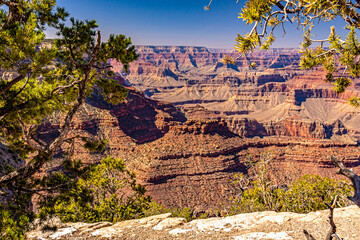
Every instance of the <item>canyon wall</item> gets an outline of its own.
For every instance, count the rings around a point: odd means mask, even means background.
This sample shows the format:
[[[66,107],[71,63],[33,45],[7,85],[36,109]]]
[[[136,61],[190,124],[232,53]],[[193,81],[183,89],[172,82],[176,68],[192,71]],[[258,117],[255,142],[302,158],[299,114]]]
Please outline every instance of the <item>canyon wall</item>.
[[[129,87],[130,92],[126,101],[116,106],[106,103],[99,95],[95,94],[88,98],[85,105],[77,115],[72,125],[72,136],[79,134],[93,138],[108,139],[109,143],[105,151],[100,154],[90,153],[81,147],[81,142],[76,143],[74,158],[81,159],[86,163],[97,162],[102,158],[109,155],[124,159],[128,167],[136,172],[140,182],[146,186],[149,195],[156,201],[169,207],[190,207],[198,209],[215,209],[221,205],[230,203],[231,196],[235,196],[239,190],[232,182],[234,174],[242,172],[246,174],[246,164],[250,154],[256,162],[260,157],[261,153],[268,152],[272,154],[273,159],[269,168],[274,180],[278,184],[288,183],[305,174],[318,174],[324,176],[336,177],[334,167],[329,158],[330,154],[341,155],[344,159],[345,165],[359,171],[360,155],[359,148],[357,143],[350,141],[308,138],[303,137],[285,136],[281,137],[269,136],[270,127],[256,126],[256,122],[248,120],[242,123],[250,138],[242,137],[233,130],[227,119],[219,118],[219,114],[207,110],[200,106],[189,107],[185,109],[177,108],[170,104],[146,98],[144,94]],[[39,134],[49,138],[55,134],[62,118],[59,117],[52,119],[39,130]],[[337,132],[344,130],[341,124],[328,126],[310,124],[309,128],[313,129],[312,134],[328,134],[315,129],[327,128],[338,128]],[[292,126],[293,119],[288,123],[290,131],[298,131],[298,135],[310,134],[306,130]],[[59,166],[53,165],[48,167],[56,168],[61,166],[61,155],[69,146],[64,144],[58,154]],[[283,131],[280,126],[273,131]],[[259,137],[256,133],[261,133],[265,136]]]
[[[112,61],[115,71],[124,75],[128,84],[144,92],[146,96],[152,99],[169,102],[181,108],[186,108],[199,105],[216,114],[227,122],[230,130],[243,137],[258,136],[289,136],[321,139],[338,138],[338,134],[354,141],[358,141],[360,134],[360,109],[355,109],[347,104],[347,99],[351,96],[360,96],[360,79],[353,79],[353,85],[343,94],[339,95],[332,91],[332,84],[323,82],[325,74],[321,69],[307,70],[300,69],[298,65],[300,57],[296,49],[272,49],[268,51],[256,51],[248,55],[251,62],[257,63],[257,68],[249,68],[249,61],[242,57],[238,59],[234,65],[221,63],[221,59],[226,55],[237,57],[236,53],[230,50],[210,49],[202,47],[138,46],[139,59],[131,65],[129,74],[124,74],[121,70],[121,64]],[[338,130],[334,125],[341,125],[342,130]]]
[[[96,93],[87,99],[85,105],[77,115],[72,126],[72,136],[79,134],[90,137],[109,140],[109,145],[102,154],[87,153],[77,142],[74,158],[81,159],[86,162],[97,162],[103,157],[109,155],[124,159],[128,167],[136,172],[139,179],[146,187],[150,196],[155,200],[169,207],[189,207],[201,209],[214,209],[229,202],[239,191],[231,181],[234,175],[241,172],[246,174],[246,165],[250,154],[256,162],[264,152],[268,152],[274,157],[269,166],[271,176],[276,184],[288,183],[305,174],[314,174],[335,177],[336,170],[328,157],[333,154],[344,158],[344,163],[359,173],[360,157],[358,142],[360,127],[360,111],[347,104],[347,97],[359,94],[359,82],[356,78],[352,87],[341,96],[331,91],[332,85],[323,82],[323,71],[319,69],[307,71],[301,69],[297,66],[299,58],[295,49],[277,49],[267,52],[262,51],[253,53],[250,58],[259,64],[256,69],[249,69],[246,59],[240,59],[236,65],[227,65],[220,62],[221,58],[226,54],[236,55],[230,51],[210,50],[200,47],[156,47],[142,46],[138,48],[139,60],[131,64],[129,75],[122,72],[120,63],[112,62],[120,82],[129,89],[129,95],[125,102],[115,106],[107,103]],[[57,133],[56,127],[60,127],[61,117],[55,117],[44,123],[39,132],[45,140]],[[63,152],[69,147],[65,143],[57,155],[60,167]],[[48,167],[56,168],[56,164]]]

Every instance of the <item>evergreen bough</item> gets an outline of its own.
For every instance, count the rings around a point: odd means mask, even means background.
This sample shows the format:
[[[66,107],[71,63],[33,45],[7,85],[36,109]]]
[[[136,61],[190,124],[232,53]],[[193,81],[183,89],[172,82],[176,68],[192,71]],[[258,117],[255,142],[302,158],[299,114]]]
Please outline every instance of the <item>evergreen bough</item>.
[[[60,192],[79,181],[79,175],[75,174],[54,176],[49,179],[39,177],[38,173],[45,165],[53,160],[55,154],[63,143],[72,145],[77,141],[83,142],[85,147],[92,151],[103,151],[106,143],[105,139],[92,139],[82,136],[70,137],[72,120],[87,98],[95,89],[102,94],[107,101],[113,104],[119,103],[125,99],[128,91],[115,80],[109,60],[114,59],[121,62],[127,72],[130,63],[138,58],[135,48],[132,44],[131,39],[123,35],[111,35],[108,40],[103,42],[96,21],[92,20],[81,21],[70,18],[70,24],[64,24],[68,14],[63,8],[56,8],[56,0],[0,0],[0,141],[21,158],[26,159],[26,163],[21,168],[3,167],[9,171],[0,177],[0,198],[2,205],[0,209],[0,239],[4,238],[17,239],[24,235],[26,222],[31,221],[34,217],[30,204],[33,194],[37,195],[42,199],[47,199],[55,191]],[[47,117],[55,113],[63,118],[59,118],[60,124],[59,133],[49,141],[45,141],[39,134],[37,130]],[[49,27],[56,28],[58,38],[52,41],[46,40],[44,30]],[[81,164],[74,162],[72,172],[81,171]],[[70,152],[63,155],[69,156]]]

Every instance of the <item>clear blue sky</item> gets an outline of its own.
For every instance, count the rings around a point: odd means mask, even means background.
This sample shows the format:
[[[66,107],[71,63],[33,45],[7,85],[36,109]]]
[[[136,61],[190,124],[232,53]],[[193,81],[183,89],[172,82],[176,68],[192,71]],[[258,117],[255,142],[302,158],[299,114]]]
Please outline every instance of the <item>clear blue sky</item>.
[[[57,0],[58,6],[65,7],[72,17],[79,19],[95,19],[99,23],[102,34],[105,39],[112,33],[117,34],[124,34],[131,37],[134,44],[139,45],[160,45],[203,46],[215,48],[233,48],[237,32],[243,34],[249,31],[249,27],[241,20],[237,18],[238,14],[243,6],[245,0],[240,0],[237,5],[235,0],[214,0],[212,5],[210,11],[204,11],[203,7],[208,4],[208,0],[100,0]],[[297,47],[301,39],[301,31],[296,31],[294,25],[288,25],[287,36],[283,37],[282,31],[277,31],[277,40],[273,47]],[[330,24],[324,24],[316,28],[320,38],[328,36]],[[49,30],[48,37],[54,37],[53,33]]]

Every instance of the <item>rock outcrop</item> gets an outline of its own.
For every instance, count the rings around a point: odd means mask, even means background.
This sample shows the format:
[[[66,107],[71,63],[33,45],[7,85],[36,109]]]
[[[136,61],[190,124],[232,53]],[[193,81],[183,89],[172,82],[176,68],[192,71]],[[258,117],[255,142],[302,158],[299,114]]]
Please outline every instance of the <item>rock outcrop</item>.
[[[88,224],[84,223],[75,223],[61,224],[59,229],[54,232],[31,231],[28,235],[29,240],[46,239],[119,239],[125,240],[128,239],[148,240],[153,239],[187,239],[206,240],[210,239],[253,240],[259,239],[274,240],[299,240],[306,239],[302,231],[305,229],[311,233],[316,239],[324,239],[330,227],[328,221],[329,210],[325,210],[306,214],[300,214],[283,212],[279,213],[273,212],[263,212],[243,214],[220,218],[199,219],[188,222],[182,218],[171,218],[170,214],[165,214],[139,219],[115,223],[104,222]],[[356,206],[351,206],[340,209],[335,209],[334,214],[334,220],[337,227],[337,234],[344,239],[360,239],[360,229],[357,227],[360,220],[360,209]]]
[[[19,156],[10,150],[8,149],[6,145],[0,142],[0,177],[6,174],[14,169],[20,168],[20,167],[24,166],[25,162],[25,161],[20,158],[19,157]]]

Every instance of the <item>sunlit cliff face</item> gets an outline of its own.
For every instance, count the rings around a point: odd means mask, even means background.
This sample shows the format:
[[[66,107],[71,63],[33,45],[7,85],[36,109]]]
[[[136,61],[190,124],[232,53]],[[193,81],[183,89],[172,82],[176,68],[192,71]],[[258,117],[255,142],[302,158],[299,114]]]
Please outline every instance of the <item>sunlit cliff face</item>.
[[[356,122],[360,121],[360,111],[348,105],[347,100],[350,96],[359,95],[360,79],[355,79],[352,87],[343,94],[339,95],[332,91],[332,85],[324,82],[324,74],[321,69],[309,70],[303,70],[298,67],[300,57],[295,49],[273,49],[269,51],[258,51],[249,55],[250,60],[256,63],[258,67],[249,69],[249,62],[244,58],[240,58],[235,65],[221,63],[221,59],[226,55],[237,56],[232,52],[227,50],[209,49],[202,47],[138,46],[137,50],[140,56],[138,61],[132,63],[129,74],[124,76],[128,84],[144,92],[147,97],[163,101],[170,102],[179,107],[193,107],[199,104],[206,109],[219,114],[230,123],[229,127],[235,132],[243,136],[268,136],[275,135],[296,136],[321,139],[333,137],[333,126],[339,124],[347,131],[336,131],[338,135],[349,134],[356,139],[359,135],[360,127]],[[256,129],[263,129],[255,133],[250,133],[237,123],[244,122],[243,119],[248,119]],[[113,61],[114,70],[120,72],[121,66]]]
[[[283,52],[272,51],[267,55],[262,52],[253,55],[265,64],[251,70],[238,66],[230,66],[219,63],[221,52],[213,53],[203,48],[194,48],[191,52],[184,48],[166,48],[160,51],[143,47],[145,53],[140,53],[140,60],[132,64],[128,76],[120,71],[124,78],[117,78],[121,83],[131,85],[129,95],[125,102],[115,106],[107,103],[96,94],[87,99],[85,105],[74,121],[72,134],[96,137],[109,140],[108,148],[101,154],[91,154],[79,147],[76,157],[87,162],[95,162],[108,155],[124,159],[129,168],[135,170],[139,178],[153,199],[170,207],[199,207],[211,209],[230,199],[237,191],[231,181],[235,173],[246,172],[244,160],[251,153],[257,160],[261,152],[271,151],[274,157],[271,167],[271,175],[280,184],[308,173],[334,177],[335,170],[328,154],[341,153],[347,165],[357,169],[360,156],[356,140],[358,134],[359,110],[353,108],[346,103],[347,96],[358,93],[357,85],[340,97],[331,91],[331,86],[323,83],[321,70],[308,71],[300,70],[294,61],[290,61],[283,67],[270,67],[264,63],[274,64],[284,55],[289,59],[297,59],[289,49]],[[49,126],[44,126],[44,133],[48,133]],[[115,70],[121,67],[113,62]],[[56,118],[51,123],[56,126]],[[207,60],[204,56],[211,56]]]

